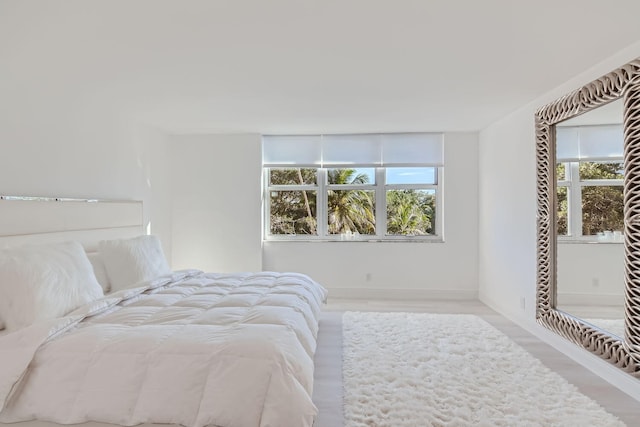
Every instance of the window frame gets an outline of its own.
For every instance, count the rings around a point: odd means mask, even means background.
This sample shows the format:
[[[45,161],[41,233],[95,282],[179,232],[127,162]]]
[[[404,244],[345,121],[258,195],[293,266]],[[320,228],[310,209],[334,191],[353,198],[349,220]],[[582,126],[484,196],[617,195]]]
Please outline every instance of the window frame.
[[[300,168],[316,169],[316,184],[270,185],[270,178],[269,171],[272,169],[299,168],[293,165],[285,167],[263,167],[263,241],[273,242],[290,241],[311,241],[340,242],[350,241],[365,242],[444,242],[443,197],[443,173],[444,166],[417,166],[435,168],[435,184],[386,184],[386,169],[391,169],[395,166],[374,166],[375,182],[364,184],[328,184],[328,169],[338,169],[338,167],[318,167],[300,166]],[[427,190],[435,190],[435,217],[434,234],[426,235],[387,235],[387,213],[386,196],[388,190],[402,190],[404,189]],[[375,203],[376,233],[369,235],[360,235],[328,234],[328,192],[330,190],[357,190],[374,191]],[[271,207],[270,196],[271,191],[306,191],[316,191],[316,205],[317,235],[295,234],[271,234],[270,211]],[[357,168],[350,165],[344,165],[339,168]]]
[[[586,187],[596,187],[600,186],[619,187],[624,188],[624,179],[593,179],[581,180],[579,171],[580,161],[561,161],[556,164],[564,164],[565,172],[564,180],[556,179],[556,195],[555,193],[556,205],[555,209],[556,215],[556,228],[557,226],[557,219],[558,205],[557,189],[562,187],[567,188],[567,235],[562,235],[558,234],[557,238],[559,242],[575,242],[604,243],[623,243],[616,241],[600,241],[596,235],[583,235],[582,189]],[[596,162],[611,163],[623,162],[623,158],[613,158]],[[594,160],[584,160],[587,161],[596,161]]]

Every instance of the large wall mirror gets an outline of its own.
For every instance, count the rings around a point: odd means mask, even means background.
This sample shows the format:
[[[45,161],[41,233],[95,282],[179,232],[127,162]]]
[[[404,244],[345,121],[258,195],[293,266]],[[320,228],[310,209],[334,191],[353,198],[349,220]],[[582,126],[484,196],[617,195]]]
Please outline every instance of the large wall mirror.
[[[538,228],[537,300],[536,313],[538,322],[635,376],[640,378],[640,58],[631,62],[539,109],[535,116],[536,132]]]

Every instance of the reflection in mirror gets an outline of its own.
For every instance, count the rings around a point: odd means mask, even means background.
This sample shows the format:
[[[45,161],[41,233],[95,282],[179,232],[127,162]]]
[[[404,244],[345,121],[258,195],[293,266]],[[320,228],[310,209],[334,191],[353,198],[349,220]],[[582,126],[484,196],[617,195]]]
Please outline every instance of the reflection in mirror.
[[[619,99],[556,125],[556,211],[557,257],[556,308],[620,337],[624,337],[624,260],[623,231],[624,225],[623,202],[623,102]]]

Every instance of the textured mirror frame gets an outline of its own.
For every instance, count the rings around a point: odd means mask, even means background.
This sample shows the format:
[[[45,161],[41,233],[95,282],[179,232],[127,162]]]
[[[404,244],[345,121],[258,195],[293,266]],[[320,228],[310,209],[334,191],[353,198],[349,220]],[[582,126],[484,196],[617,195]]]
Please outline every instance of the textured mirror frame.
[[[640,57],[539,109],[535,114],[537,175],[537,287],[536,318],[539,323],[636,377],[640,377]],[[622,339],[566,313],[556,309],[556,203],[555,124],[587,112],[622,97],[624,104],[623,126],[624,130],[624,237],[625,335]]]

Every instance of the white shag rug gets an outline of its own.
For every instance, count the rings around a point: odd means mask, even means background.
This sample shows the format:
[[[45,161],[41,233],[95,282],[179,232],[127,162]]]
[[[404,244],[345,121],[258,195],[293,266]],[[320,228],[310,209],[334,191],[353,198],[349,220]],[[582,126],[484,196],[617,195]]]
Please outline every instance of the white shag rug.
[[[371,426],[382,427],[460,427],[464,426],[487,427],[561,427],[624,427],[624,423],[601,407],[539,361],[498,330],[477,316],[415,313],[384,313],[346,312],[343,317],[343,368],[345,427]]]

